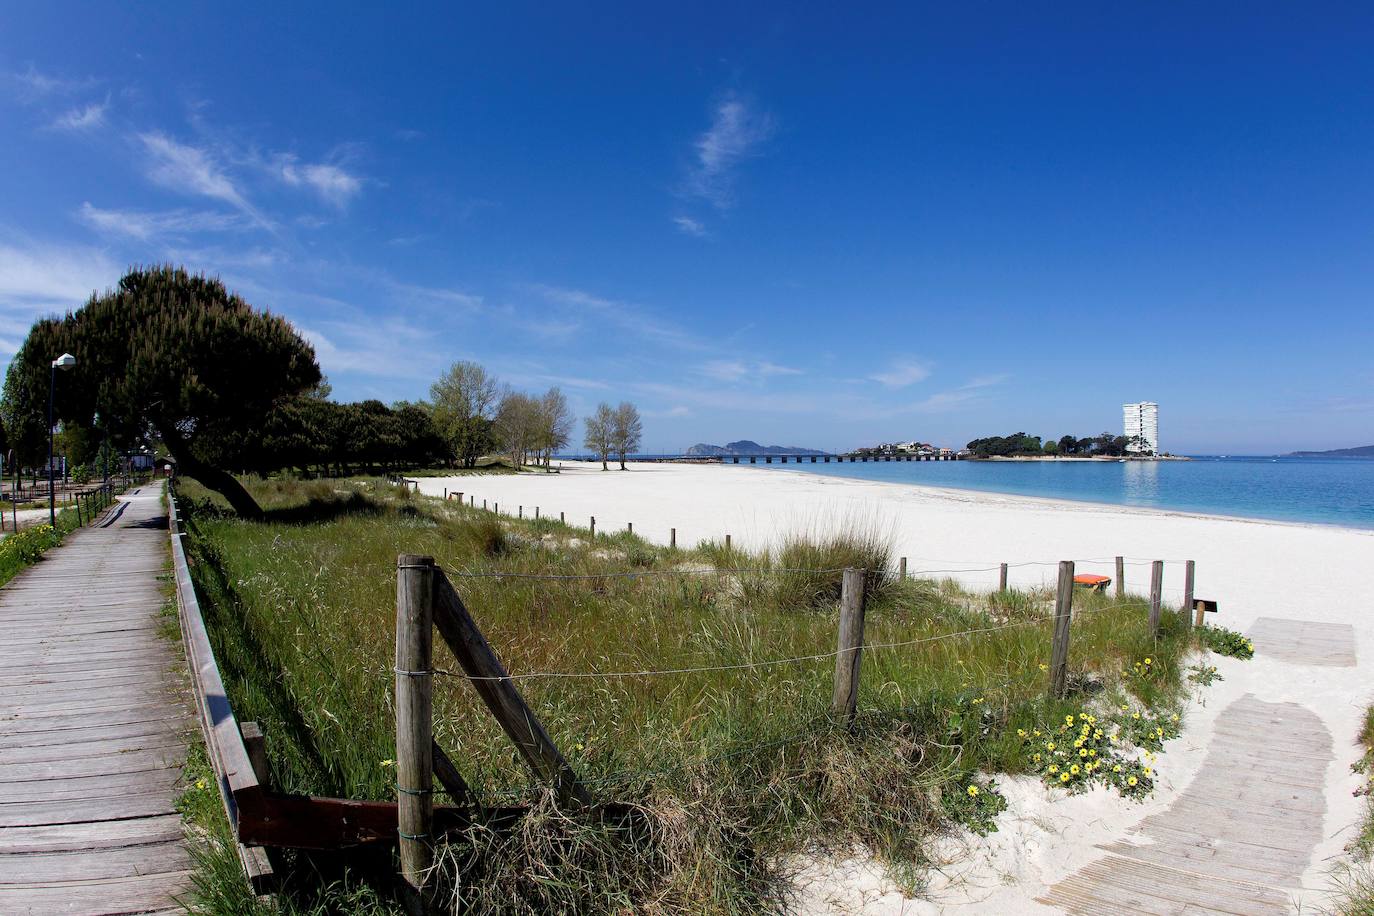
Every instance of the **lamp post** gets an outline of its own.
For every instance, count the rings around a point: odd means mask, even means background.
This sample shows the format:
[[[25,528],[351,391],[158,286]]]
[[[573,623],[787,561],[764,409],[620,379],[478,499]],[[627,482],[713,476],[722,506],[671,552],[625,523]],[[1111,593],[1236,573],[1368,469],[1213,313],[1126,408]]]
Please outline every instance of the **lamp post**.
[[[55,490],[53,466],[54,454],[54,401],[55,379],[57,371],[61,369],[65,371],[74,368],[76,364],[76,358],[67,352],[51,362],[50,385],[48,411],[49,439],[48,472],[50,512],[50,524],[55,531]]]

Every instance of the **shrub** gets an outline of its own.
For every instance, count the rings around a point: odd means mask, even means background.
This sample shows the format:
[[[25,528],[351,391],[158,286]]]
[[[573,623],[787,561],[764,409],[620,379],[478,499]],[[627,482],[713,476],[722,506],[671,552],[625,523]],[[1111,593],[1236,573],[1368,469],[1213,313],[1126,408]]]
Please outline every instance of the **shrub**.
[[[1224,627],[1212,626],[1205,626],[1197,633],[1203,646],[1218,654],[1243,659],[1251,659],[1254,654],[1254,643],[1242,634]]]

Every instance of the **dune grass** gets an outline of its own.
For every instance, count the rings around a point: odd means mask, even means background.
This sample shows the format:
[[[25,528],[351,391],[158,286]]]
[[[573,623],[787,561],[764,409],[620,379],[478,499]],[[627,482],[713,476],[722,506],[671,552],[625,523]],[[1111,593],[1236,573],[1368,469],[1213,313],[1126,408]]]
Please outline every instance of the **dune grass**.
[[[240,720],[257,720],[266,731],[273,783],[284,790],[376,799],[394,798],[393,674],[395,558],[400,552],[434,555],[511,673],[618,674],[622,676],[522,678],[517,686],[597,799],[628,804],[638,816],[615,826],[557,810],[462,678],[436,678],[435,733],[486,805],[529,804],[533,813],[512,833],[477,828],[441,850],[441,885],[454,907],[476,912],[608,911],[746,912],[787,907],[786,868],[796,855],[861,847],[908,874],[918,875],[930,837],[956,823],[990,819],[968,786],[995,800],[992,774],[1039,773],[1018,731],[1047,726],[1089,708],[1175,710],[1184,691],[1180,668],[1192,642],[1170,614],[1158,643],[1148,631],[1145,600],[1083,593],[1076,599],[1069,698],[1045,699],[1052,595],[1045,591],[971,595],[954,582],[892,579],[887,536],[866,522],[789,540],[775,552],[748,554],[709,542],[685,551],[658,547],[625,532],[598,537],[551,519],[518,521],[412,494],[379,481],[247,482],[269,517],[245,523],[221,511],[213,495],[189,481],[181,489],[193,570],[221,668]],[[851,564],[870,570],[859,720],[848,730],[829,716],[841,570]],[[437,648],[436,666],[458,670],[444,648]],[[1148,656],[1152,677],[1127,675]],[[495,572],[577,578],[497,578]],[[628,672],[707,668],[662,676]]]

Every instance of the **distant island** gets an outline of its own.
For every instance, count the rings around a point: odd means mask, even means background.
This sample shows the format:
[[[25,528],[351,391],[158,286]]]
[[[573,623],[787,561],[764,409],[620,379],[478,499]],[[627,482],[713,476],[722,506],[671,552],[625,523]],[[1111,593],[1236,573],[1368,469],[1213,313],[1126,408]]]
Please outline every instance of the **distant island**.
[[[1374,458],[1374,445],[1346,448],[1321,451],[1298,451],[1289,453],[1288,457],[1347,457]]]
[[[685,454],[690,457],[706,457],[758,455],[825,455],[829,453],[823,451],[805,448],[777,446],[763,446],[751,440],[741,440],[728,443],[724,446],[699,443],[688,448]]]

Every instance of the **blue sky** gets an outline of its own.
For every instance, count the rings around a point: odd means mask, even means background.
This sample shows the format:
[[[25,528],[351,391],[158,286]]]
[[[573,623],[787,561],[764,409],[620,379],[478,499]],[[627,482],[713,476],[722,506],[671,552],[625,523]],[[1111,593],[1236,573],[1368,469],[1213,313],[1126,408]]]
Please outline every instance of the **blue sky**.
[[[656,11],[646,5],[498,4],[376,10],[247,3],[158,5],[8,3],[0,20],[0,351],[11,354],[36,316],[76,306],[132,264],[169,260],[218,274],[253,303],[288,316],[313,343],[339,398],[417,399],[453,359],[476,359],[519,388],[562,386],[581,413],[603,400],[634,399],[645,413],[648,450],[738,439],[832,448],[911,437],[947,445],[1022,429],[1041,436],[1118,430],[1123,400],[1160,401],[1163,446],[1181,452],[1261,452],[1374,443],[1374,8],[1367,5],[903,5],[860,12],[799,4],[701,4]]]

